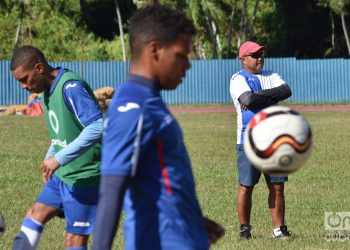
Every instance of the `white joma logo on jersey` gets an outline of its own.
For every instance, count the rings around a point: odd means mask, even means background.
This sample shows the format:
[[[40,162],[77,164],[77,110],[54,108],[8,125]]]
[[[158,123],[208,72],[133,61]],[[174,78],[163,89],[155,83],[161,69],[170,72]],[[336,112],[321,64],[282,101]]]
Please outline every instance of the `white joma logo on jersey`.
[[[137,109],[141,107],[136,103],[128,102],[127,104],[123,106],[120,106],[116,109],[120,112],[126,112],[132,109]]]
[[[68,83],[65,88],[67,89],[71,87],[75,87],[78,85],[75,83]]]
[[[81,222],[75,221],[73,225],[73,227],[89,227],[90,225],[90,223],[88,222]]]
[[[172,116],[170,115],[166,115],[164,118],[164,120],[166,124],[170,124],[173,120]]]

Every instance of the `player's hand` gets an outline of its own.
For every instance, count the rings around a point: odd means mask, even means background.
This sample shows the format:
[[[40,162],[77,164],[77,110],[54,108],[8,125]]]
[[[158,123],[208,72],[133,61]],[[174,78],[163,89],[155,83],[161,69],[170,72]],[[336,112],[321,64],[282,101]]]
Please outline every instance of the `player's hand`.
[[[204,220],[205,226],[208,236],[210,243],[211,244],[215,243],[219,239],[225,234],[225,231],[223,227],[214,221],[204,217]]]
[[[243,111],[247,111],[248,109],[248,107],[246,105],[242,104],[240,104],[241,108]]]
[[[47,181],[60,166],[60,165],[57,161],[55,157],[51,157],[43,161],[41,166],[42,172],[42,180],[43,180],[45,184]]]

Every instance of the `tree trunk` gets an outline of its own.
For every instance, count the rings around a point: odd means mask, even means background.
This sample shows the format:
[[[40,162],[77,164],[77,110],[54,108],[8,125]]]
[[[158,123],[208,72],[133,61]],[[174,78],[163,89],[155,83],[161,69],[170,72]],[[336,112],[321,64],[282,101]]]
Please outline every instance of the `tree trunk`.
[[[252,19],[249,29],[248,39],[251,40],[254,34],[253,33],[254,25],[256,17],[256,15],[259,3],[259,0],[256,0],[253,13]]]
[[[120,13],[119,5],[118,4],[118,0],[113,1],[115,2],[116,11],[118,20],[119,32],[122,48],[123,56],[123,60],[125,63],[126,59],[126,52],[124,42],[124,36],[123,32],[122,21]]]
[[[211,21],[213,33],[216,39],[216,43],[219,51],[221,54],[222,48],[221,43],[218,30],[214,21],[212,19]]]
[[[13,48],[16,49],[19,42],[19,37],[22,25],[24,13],[24,4],[22,0],[20,0],[19,5],[20,11],[19,22],[16,30],[16,34]]]
[[[348,49],[348,53],[350,56],[350,45],[349,38],[346,25],[345,20],[345,14],[342,8],[341,13],[341,20],[344,34],[346,42],[346,44]]]
[[[88,6],[86,2],[86,0],[80,0],[80,7],[82,12],[82,16],[85,21],[89,24],[92,22],[90,12]]]
[[[230,53],[231,49],[231,45],[232,35],[233,27],[234,13],[236,8],[237,2],[238,1],[233,1],[232,4],[232,8],[230,17],[229,22],[227,43],[228,43],[227,47],[226,58],[229,58]]]
[[[197,47],[198,53],[198,55],[199,59],[206,60],[206,57],[205,50],[202,45],[200,40],[199,39]]]
[[[242,13],[240,23],[240,27],[238,36],[237,41],[237,48],[238,50],[241,44],[241,40],[243,35],[243,31],[245,27],[246,23],[247,4],[247,0],[244,0],[244,4]]]
[[[335,50],[335,27],[334,18],[331,10],[330,12],[331,24],[332,32],[331,39],[333,53]]]
[[[154,5],[159,4],[159,0],[149,0],[149,4],[152,5]]]
[[[207,24],[209,34],[211,41],[211,45],[213,54],[213,58],[216,59],[218,58],[217,48],[216,44],[216,40],[212,25],[212,21],[210,15],[206,13],[205,12],[205,17]]]

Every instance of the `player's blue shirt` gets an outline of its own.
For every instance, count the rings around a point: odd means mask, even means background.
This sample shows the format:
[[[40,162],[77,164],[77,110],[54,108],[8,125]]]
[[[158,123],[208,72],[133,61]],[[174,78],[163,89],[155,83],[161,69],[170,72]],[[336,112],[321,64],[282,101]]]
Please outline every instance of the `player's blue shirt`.
[[[102,176],[129,176],[133,178],[127,190],[124,201],[124,208],[126,215],[124,230],[126,239],[125,244],[125,249],[181,249],[181,246],[189,246],[189,249],[208,249],[208,240],[200,207],[195,194],[195,185],[189,157],[185,147],[181,130],[177,122],[168,109],[162,99],[157,84],[139,76],[129,75],[126,83],[120,84],[113,98],[106,115],[103,142],[101,172]]]
[[[66,82],[63,88],[63,94],[66,106],[72,112],[73,112],[84,128],[92,122],[101,118],[102,118],[102,114],[98,106],[94,100],[92,100],[86,89],[86,83],[74,80]],[[54,90],[56,85],[62,75],[65,71],[65,69],[58,67],[58,73],[50,88],[50,95]],[[71,87],[66,88],[69,83]]]
[[[241,75],[245,78],[247,83],[251,90],[251,91],[256,92],[262,90],[262,87],[260,81],[256,75],[248,73],[246,70],[242,70],[239,74]],[[254,116],[256,113],[260,111],[260,109],[248,110],[250,109],[243,111],[242,112],[242,120],[244,128],[242,129],[244,130],[249,122]],[[241,140],[243,141],[243,134]]]

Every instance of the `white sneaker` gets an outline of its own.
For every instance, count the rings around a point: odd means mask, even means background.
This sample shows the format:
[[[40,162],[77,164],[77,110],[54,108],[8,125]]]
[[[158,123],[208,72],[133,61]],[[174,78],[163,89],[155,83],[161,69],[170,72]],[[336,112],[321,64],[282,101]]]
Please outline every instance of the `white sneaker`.
[[[291,234],[288,230],[288,229],[286,225],[284,225],[279,228],[275,228],[273,232],[273,237],[276,238],[286,238],[291,236]]]

